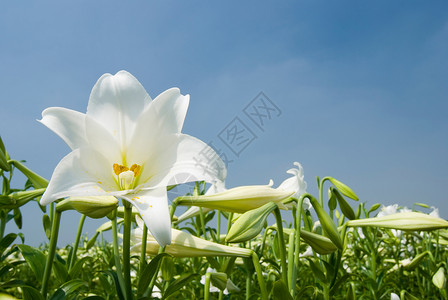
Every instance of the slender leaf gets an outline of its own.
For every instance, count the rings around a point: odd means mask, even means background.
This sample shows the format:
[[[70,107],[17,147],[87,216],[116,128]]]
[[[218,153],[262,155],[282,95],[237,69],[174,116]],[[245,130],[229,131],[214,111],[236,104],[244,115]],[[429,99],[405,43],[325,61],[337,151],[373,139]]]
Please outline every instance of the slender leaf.
[[[36,276],[37,280],[40,281],[42,280],[42,274],[44,274],[45,265],[46,261],[46,256],[39,250],[33,247],[27,245],[21,244],[23,245],[17,245],[17,246],[21,252],[25,260],[32,270]]]
[[[183,275],[179,278],[170,284],[163,295],[163,298],[166,299],[173,294],[183,287],[191,281],[196,277],[200,275],[196,274],[186,274],[184,275]]]
[[[286,285],[282,280],[279,280],[275,282],[273,288],[273,295],[275,300],[293,300],[292,296],[290,294]]]
[[[153,278],[156,274],[159,268],[162,258],[170,255],[166,253],[161,253],[154,257],[148,265],[146,265],[140,276],[137,289],[137,293],[138,295],[142,295],[145,291],[151,282]]]
[[[29,286],[23,286],[21,287],[23,294],[23,299],[26,300],[44,300],[44,298],[40,292],[40,291],[33,287]]]
[[[3,237],[0,241],[0,256],[3,255],[4,251],[12,244],[17,237],[17,234],[13,233],[9,233],[9,234]]]

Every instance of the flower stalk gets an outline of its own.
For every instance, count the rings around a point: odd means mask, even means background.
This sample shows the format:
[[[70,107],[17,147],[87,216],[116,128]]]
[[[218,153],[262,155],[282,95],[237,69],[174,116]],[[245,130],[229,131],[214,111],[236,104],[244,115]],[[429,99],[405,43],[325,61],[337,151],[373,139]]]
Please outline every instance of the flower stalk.
[[[49,280],[51,273],[52,268],[56,249],[59,230],[60,221],[61,217],[61,212],[55,210],[54,214],[51,231],[50,243],[46,261],[42,283],[41,293],[45,299],[47,297]]]

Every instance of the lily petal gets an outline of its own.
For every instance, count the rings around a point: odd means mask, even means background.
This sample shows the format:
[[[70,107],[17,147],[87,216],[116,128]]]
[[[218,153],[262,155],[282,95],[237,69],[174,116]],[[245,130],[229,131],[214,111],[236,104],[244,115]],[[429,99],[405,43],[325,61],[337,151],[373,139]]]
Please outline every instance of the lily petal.
[[[189,95],[183,96],[177,88],[173,88],[164,92],[154,99],[138,119],[136,123],[134,132],[129,144],[127,154],[130,160],[141,163],[148,157],[148,150],[160,143],[160,137],[180,133],[184,122],[189,103]]]
[[[45,109],[42,113],[42,119],[39,121],[50,129],[63,139],[66,144],[73,150],[81,147],[87,145],[87,139],[85,131],[85,114],[72,110],[64,108],[58,107],[53,107]]]
[[[105,166],[108,166],[109,162],[100,154],[94,151],[88,147],[76,149],[63,158],[56,167],[49,184],[45,192],[40,201],[40,205],[46,205],[60,198],[71,196],[90,196],[107,195],[111,196],[124,194],[127,191],[116,191],[117,187],[111,172],[108,172]],[[108,192],[114,190],[117,192]]]
[[[216,182],[217,180],[224,181],[227,173],[226,168],[224,163],[217,153],[209,146],[200,140],[185,134],[171,135],[159,140],[157,145],[152,145],[152,148],[147,147],[149,156],[145,161],[141,177],[141,182],[145,182],[144,187],[147,188],[171,185],[174,177],[178,174],[190,174],[193,176],[181,176],[185,181],[176,181],[177,184],[194,181],[198,181],[203,180],[207,182]]]
[[[130,202],[136,207],[149,230],[154,237],[161,246],[169,245],[171,242],[171,222],[168,205],[168,201],[166,189],[165,187],[142,191],[136,194],[131,194],[121,197]]]
[[[134,129],[135,123],[139,116],[145,108],[150,103],[151,99],[144,88],[136,78],[126,71],[121,71],[114,75],[105,74],[99,79],[93,88],[91,93],[87,110],[87,114],[104,126],[119,142],[120,146],[125,146],[131,137]]]

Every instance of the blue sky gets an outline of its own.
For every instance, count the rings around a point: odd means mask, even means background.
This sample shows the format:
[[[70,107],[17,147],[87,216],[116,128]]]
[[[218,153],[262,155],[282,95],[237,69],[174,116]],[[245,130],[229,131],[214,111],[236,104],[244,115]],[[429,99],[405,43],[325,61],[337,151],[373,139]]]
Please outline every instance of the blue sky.
[[[85,112],[91,88],[103,73],[115,73],[123,68],[138,78],[152,97],[173,86],[179,87],[182,93],[192,95],[184,131],[214,145],[233,160],[228,169],[227,187],[266,183],[272,178],[276,185],[288,177],[285,172],[295,160],[303,164],[310,193],[316,193],[315,176],[332,176],[350,185],[366,205],[396,203],[410,207],[416,202],[423,202],[440,208],[441,216],[448,217],[447,175],[448,131],[447,105],[448,85],[448,4],[444,1],[235,1],[113,1],[98,0],[73,2],[47,1],[5,1],[0,4],[0,133],[12,158],[26,160],[29,167],[49,179],[58,161],[70,151],[59,138],[36,121],[46,107],[59,106]],[[237,158],[217,136],[236,116],[257,136]],[[262,91],[281,110],[281,114],[267,121],[261,131],[242,111]],[[24,232],[28,242],[34,245],[45,240],[40,224],[42,216],[36,206],[28,205],[24,210]],[[62,226],[61,244],[72,242],[78,214],[66,214]],[[101,222],[88,220],[87,229],[90,235]]]

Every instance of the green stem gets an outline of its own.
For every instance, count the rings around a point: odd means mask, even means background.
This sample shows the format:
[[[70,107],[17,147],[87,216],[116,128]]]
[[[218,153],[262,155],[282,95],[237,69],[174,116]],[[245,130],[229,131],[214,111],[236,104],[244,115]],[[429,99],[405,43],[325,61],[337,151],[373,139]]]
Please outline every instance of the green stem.
[[[277,206],[274,211],[275,218],[276,218],[278,238],[279,242],[281,261],[281,276],[283,280],[287,286],[288,288],[288,274],[286,260],[286,249],[283,232],[282,218],[281,215],[279,208]]]
[[[295,271],[294,264],[294,256],[295,250],[294,252],[295,240],[295,229],[291,229],[293,230],[289,236],[288,258],[288,285],[290,288],[291,293],[294,290],[295,282],[293,284],[293,272]]]
[[[126,299],[132,299],[132,290],[130,272],[130,240],[131,232],[132,210],[132,206],[124,202],[124,216],[123,239],[123,274],[124,278],[125,288]]]
[[[252,251],[251,257],[252,255],[252,261],[254,265],[258,281],[260,289],[261,294],[261,298],[262,300],[266,300],[268,299],[268,295],[265,282],[263,278],[262,270],[259,261],[258,257],[255,252]]]
[[[118,242],[118,236],[117,223],[116,216],[117,210],[115,210],[113,214],[112,223],[112,228],[113,244],[114,256],[115,264],[117,272],[116,272],[121,290],[123,292],[125,288],[124,281],[121,266],[119,249]],[[125,299],[128,300],[126,296],[125,295]]]
[[[73,250],[69,265],[68,271],[70,271],[74,264],[76,260],[76,256],[79,244],[83,226],[84,223],[86,218],[86,215],[82,215],[79,222],[77,234]]]
[[[302,207],[304,199],[307,197],[307,194],[303,194],[299,199],[297,203],[296,215],[294,219],[295,225],[295,235],[294,258],[294,269],[292,273],[292,277],[291,281],[290,292],[293,297],[293,299],[296,291],[295,288],[299,266],[300,244],[301,219],[302,215]]]
[[[217,243],[220,243],[221,227],[221,214],[220,210],[217,210]]]
[[[2,217],[0,220],[0,240],[3,239],[6,225],[6,219],[8,213],[6,211],[2,210],[1,209],[2,214],[0,214],[6,216],[6,217]]]
[[[211,275],[208,271],[205,275],[204,293],[204,300],[209,300],[210,296],[210,287]]]
[[[251,275],[252,275],[250,271],[249,272],[249,268],[247,268],[246,283],[246,298],[244,299],[248,300],[250,299],[251,293]]]
[[[200,213],[200,219],[202,230],[204,237],[205,240],[208,240],[206,232],[205,223],[205,219],[204,214],[202,208],[203,207],[199,207]]]
[[[55,211],[52,226],[51,233],[50,242],[45,268],[42,282],[41,293],[45,299],[47,296],[49,279],[51,274],[52,267],[54,259],[57,243],[59,228],[61,216],[61,212]]]
[[[146,225],[144,225],[142,237],[141,251],[140,260],[140,266],[139,271],[140,269],[140,275],[141,275],[146,265],[146,255],[147,237],[148,229]]]

